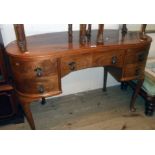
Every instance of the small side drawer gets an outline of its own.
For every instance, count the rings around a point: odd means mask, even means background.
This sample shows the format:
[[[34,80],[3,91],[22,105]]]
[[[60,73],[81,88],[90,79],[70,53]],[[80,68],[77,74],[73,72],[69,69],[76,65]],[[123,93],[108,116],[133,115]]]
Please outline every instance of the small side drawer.
[[[63,76],[73,71],[74,71],[90,67],[92,66],[92,58],[91,54],[82,54],[78,55],[66,57],[61,58],[61,76]]]
[[[113,50],[115,51],[105,51],[98,53],[94,53],[93,56],[93,66],[114,66],[121,67],[123,64],[123,59],[125,52],[124,50],[117,50],[119,51]]]
[[[14,75],[19,77],[20,76],[32,78],[32,77],[36,78],[38,77],[47,76],[57,73],[57,60],[55,59],[49,59],[51,58],[45,59],[37,59],[33,61],[28,60],[28,61],[16,59],[14,58],[10,60],[12,69]]]
[[[144,48],[145,49],[128,49],[127,52],[125,60],[125,64],[140,63],[145,63],[147,59],[148,54],[148,50]]]
[[[124,76],[125,78],[138,77],[143,75],[144,73],[145,66],[144,65],[134,64],[131,64],[127,65],[124,69]]]
[[[15,82],[16,86],[16,89],[20,92],[30,94],[42,94],[47,93],[53,91],[59,91],[60,89],[59,80],[58,75],[54,75],[47,77],[43,77],[36,79],[38,78],[33,79],[22,77],[24,78]]]

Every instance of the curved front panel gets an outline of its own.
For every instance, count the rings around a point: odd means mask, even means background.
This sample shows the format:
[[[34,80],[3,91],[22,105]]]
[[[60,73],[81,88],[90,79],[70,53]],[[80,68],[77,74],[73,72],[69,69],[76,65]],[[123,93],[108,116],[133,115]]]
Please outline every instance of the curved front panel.
[[[16,90],[21,93],[24,94],[37,95],[38,93],[38,96],[46,94],[50,92],[57,92],[61,91],[60,77],[58,64],[59,64],[57,59],[48,58],[44,59],[29,60],[23,60],[16,58],[10,58],[10,63],[11,63],[14,80]]]

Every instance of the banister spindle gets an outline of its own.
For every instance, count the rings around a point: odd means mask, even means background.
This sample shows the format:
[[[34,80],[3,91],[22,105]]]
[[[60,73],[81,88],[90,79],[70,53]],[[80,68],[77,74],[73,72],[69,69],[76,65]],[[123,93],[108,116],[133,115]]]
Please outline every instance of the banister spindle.
[[[87,33],[87,37],[90,37],[91,35],[91,24],[88,24]]]
[[[24,29],[24,25],[22,24],[14,24],[15,33],[16,35],[17,43],[19,48],[22,52],[26,52],[27,51],[26,40]]]
[[[87,31],[87,38],[88,44],[90,42],[91,38],[91,24],[88,24]]]
[[[144,36],[145,33],[145,29],[146,31],[147,24],[142,24],[141,27],[141,31]]]
[[[122,33],[125,34],[126,34],[128,30],[126,24],[123,24],[122,29]]]
[[[97,44],[103,44],[104,40],[103,31],[104,33],[104,24],[99,24],[98,32],[97,37]]]
[[[68,24],[68,32],[69,36],[72,36],[72,24]]]
[[[146,34],[145,36],[145,32],[147,25],[148,24],[142,24],[141,27],[141,39],[143,40],[147,39]]]
[[[72,38],[73,36],[72,37],[73,33],[72,35],[73,31],[72,28],[72,24],[68,24],[68,39],[69,43],[72,43]]]
[[[81,44],[85,44],[86,40],[86,24],[80,24],[80,42]]]

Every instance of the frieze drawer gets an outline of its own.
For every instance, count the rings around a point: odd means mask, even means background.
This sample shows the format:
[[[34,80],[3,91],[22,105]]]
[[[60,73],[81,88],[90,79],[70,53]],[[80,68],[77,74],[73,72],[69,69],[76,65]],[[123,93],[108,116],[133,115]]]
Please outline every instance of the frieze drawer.
[[[73,71],[74,71],[90,67],[92,66],[92,55],[90,54],[80,54],[80,55],[65,57],[61,58],[61,75],[63,76]]]
[[[98,53],[93,53],[93,66],[112,66],[121,67],[123,64],[123,60],[125,52],[124,50],[117,50],[119,51],[113,50],[115,51],[110,51],[106,52],[106,51]]]

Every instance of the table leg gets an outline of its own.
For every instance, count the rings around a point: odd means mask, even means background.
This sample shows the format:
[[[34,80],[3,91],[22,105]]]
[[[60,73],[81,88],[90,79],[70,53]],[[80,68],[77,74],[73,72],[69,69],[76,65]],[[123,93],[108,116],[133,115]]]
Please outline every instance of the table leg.
[[[103,91],[106,91],[107,81],[108,72],[107,67],[104,67],[104,74],[103,87]]]
[[[134,92],[133,93],[130,104],[130,110],[131,112],[135,112],[136,111],[135,104],[136,99],[143,84],[144,80],[145,79],[139,79],[137,82],[137,84]]]
[[[23,109],[28,122],[32,130],[35,130],[35,125],[34,121],[30,107],[30,103],[33,101],[26,98],[24,98],[20,96],[21,97],[18,97],[20,101],[20,103]]]

